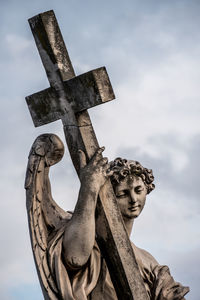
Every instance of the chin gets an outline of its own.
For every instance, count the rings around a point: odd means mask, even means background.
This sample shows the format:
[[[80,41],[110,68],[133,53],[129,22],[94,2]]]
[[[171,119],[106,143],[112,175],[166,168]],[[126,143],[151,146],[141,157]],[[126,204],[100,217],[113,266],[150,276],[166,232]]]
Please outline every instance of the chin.
[[[138,217],[139,215],[140,214],[136,214],[130,217],[130,218],[134,219]]]
[[[129,219],[134,219],[138,217],[140,215],[138,214],[127,214],[122,216],[124,217],[122,218]]]
[[[132,218],[136,218],[140,215],[141,211],[137,210],[135,211],[131,213],[130,214],[131,219]]]
[[[138,214],[136,215],[134,215],[133,218],[136,218],[140,215]]]

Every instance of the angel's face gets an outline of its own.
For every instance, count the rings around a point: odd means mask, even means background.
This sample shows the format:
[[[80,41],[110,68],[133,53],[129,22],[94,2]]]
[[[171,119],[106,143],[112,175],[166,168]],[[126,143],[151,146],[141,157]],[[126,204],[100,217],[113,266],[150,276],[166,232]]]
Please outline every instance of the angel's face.
[[[143,181],[140,177],[132,176],[128,176],[118,184],[115,188],[115,192],[118,204],[121,211],[123,217],[131,219],[139,216],[145,204],[147,191],[145,185]]]

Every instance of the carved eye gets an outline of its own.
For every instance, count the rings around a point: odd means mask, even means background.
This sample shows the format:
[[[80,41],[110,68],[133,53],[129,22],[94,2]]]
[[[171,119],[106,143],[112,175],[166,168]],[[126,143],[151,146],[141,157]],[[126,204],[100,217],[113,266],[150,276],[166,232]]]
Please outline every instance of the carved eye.
[[[135,186],[135,191],[138,195],[139,194],[145,189],[141,186],[137,186],[136,188]]]
[[[129,193],[129,191],[127,190],[121,190],[123,191],[119,191],[116,195],[117,198],[121,198],[126,197]]]

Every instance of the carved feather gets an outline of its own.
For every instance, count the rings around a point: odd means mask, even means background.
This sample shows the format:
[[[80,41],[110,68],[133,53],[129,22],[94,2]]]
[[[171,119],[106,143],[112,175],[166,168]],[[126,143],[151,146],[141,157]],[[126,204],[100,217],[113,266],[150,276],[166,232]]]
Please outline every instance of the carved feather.
[[[27,209],[31,242],[36,266],[44,296],[46,300],[56,300],[61,299],[58,294],[57,286],[52,275],[48,264],[47,249],[49,237],[52,232],[62,226],[64,222],[72,216],[59,207],[53,199],[51,193],[51,189],[48,175],[50,166],[58,162],[62,158],[64,151],[64,147],[60,139],[56,135],[50,134],[45,134],[38,137],[33,144],[29,156],[25,183],[27,203]]]

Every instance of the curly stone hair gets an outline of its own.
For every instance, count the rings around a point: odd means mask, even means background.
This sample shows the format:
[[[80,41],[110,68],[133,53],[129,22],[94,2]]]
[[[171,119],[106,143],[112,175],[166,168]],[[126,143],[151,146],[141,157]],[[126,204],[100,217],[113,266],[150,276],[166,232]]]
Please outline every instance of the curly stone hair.
[[[113,175],[110,177],[112,185],[114,186],[116,185],[127,176],[132,175],[136,176],[141,177],[145,185],[147,190],[147,194],[148,194],[156,187],[153,183],[154,179],[153,173],[151,169],[144,168],[138,161],[129,160],[120,158],[119,157],[112,161],[111,160],[110,165],[109,170],[113,170]]]

